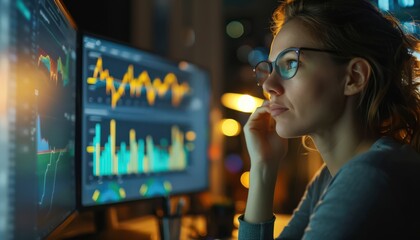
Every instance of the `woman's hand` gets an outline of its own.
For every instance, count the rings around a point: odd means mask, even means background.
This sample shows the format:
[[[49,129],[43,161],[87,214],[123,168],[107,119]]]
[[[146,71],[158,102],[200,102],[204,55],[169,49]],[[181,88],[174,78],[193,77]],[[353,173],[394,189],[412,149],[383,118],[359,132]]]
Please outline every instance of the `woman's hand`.
[[[244,131],[247,147],[251,161],[251,167],[261,167],[270,169],[274,171],[277,171],[279,164],[286,154],[287,153],[288,145],[287,139],[282,138],[275,132],[275,122],[270,114],[269,101],[265,101],[262,105],[253,112],[244,127]]]
[[[250,179],[248,197],[244,217],[245,221],[252,223],[258,223],[265,222],[273,218],[272,211],[274,191],[279,164],[285,156],[287,152],[288,144],[286,139],[280,137],[275,130],[274,120],[270,114],[269,102],[265,101],[263,105],[255,110],[251,115],[248,121],[244,127],[244,132],[247,146],[251,161]]]

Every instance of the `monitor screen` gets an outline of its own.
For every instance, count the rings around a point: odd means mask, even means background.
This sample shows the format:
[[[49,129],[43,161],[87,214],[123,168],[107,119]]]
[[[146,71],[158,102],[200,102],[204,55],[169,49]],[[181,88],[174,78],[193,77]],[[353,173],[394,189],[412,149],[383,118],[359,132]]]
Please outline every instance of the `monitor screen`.
[[[208,72],[190,63],[170,61],[159,56],[130,46],[87,34],[82,39],[82,93],[82,135],[81,139],[82,165],[81,204],[85,207],[103,205],[205,190],[208,186],[208,167],[207,152],[210,93],[210,88]]]
[[[76,209],[75,142],[76,82],[76,45],[77,41],[76,30],[65,10],[60,3],[53,0],[23,0],[9,1],[1,1],[1,35],[0,45],[2,49],[1,56],[1,84],[2,88],[0,113],[5,116],[0,125],[1,160],[2,182],[1,187],[6,187],[7,197],[2,199],[1,204],[7,204],[7,214],[3,215],[1,224],[8,230],[3,233],[8,236],[1,239],[36,239],[46,237],[70,217]]]

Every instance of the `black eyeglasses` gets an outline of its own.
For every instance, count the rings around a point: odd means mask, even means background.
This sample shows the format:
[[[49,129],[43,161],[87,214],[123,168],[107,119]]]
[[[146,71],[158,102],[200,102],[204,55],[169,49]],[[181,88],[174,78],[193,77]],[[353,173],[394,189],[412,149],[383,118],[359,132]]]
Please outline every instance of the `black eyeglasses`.
[[[274,62],[271,62],[267,60],[259,62],[255,67],[254,71],[256,75],[257,85],[262,86],[265,81],[271,74],[274,68],[278,75],[284,80],[292,79],[296,74],[298,70],[300,53],[302,50],[322,52],[330,53],[334,54],[338,54],[340,52],[333,50],[321,49],[311,48],[307,48],[303,47],[299,48],[291,47],[293,48],[288,48],[279,53]]]

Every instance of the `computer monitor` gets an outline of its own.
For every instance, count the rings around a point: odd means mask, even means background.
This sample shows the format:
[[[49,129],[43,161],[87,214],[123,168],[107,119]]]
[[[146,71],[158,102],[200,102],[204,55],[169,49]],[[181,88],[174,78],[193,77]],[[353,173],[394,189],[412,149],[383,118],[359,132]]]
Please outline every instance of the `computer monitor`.
[[[191,63],[172,61],[147,51],[140,50],[129,45],[85,33],[82,38],[82,75],[81,177],[81,192],[80,203],[82,208],[96,207],[173,195],[204,191],[208,186],[208,162],[207,147],[209,132],[209,113],[210,95],[209,72]]]
[[[402,30],[413,35],[418,38],[420,38],[420,27],[418,23],[418,19],[420,18],[420,10],[419,12],[420,4],[420,0],[404,0],[394,1],[374,0],[370,0],[370,2],[379,8],[382,12],[386,13],[390,13],[400,21],[402,28]],[[418,54],[417,52],[416,58]]]
[[[1,2],[0,14],[1,75],[0,79],[1,85],[1,112],[0,132],[1,192],[5,195],[1,202],[0,239],[40,239],[48,237],[66,222],[75,216],[76,208],[75,145],[76,83],[76,47],[77,39],[75,26],[60,2],[52,0],[7,0]]]

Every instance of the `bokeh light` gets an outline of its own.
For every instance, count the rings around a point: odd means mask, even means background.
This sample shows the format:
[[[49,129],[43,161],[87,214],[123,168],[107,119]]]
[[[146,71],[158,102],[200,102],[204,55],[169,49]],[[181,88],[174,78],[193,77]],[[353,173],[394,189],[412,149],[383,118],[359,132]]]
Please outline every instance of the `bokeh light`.
[[[216,161],[216,160],[221,158],[222,154],[222,150],[220,146],[217,144],[211,144],[208,149],[208,154],[210,162],[211,161]]]
[[[241,157],[237,154],[230,154],[226,156],[225,162],[225,166],[227,170],[231,173],[237,173],[241,171],[243,166],[243,162]]]
[[[223,119],[221,122],[221,130],[224,135],[227,136],[231,137],[232,136],[238,136],[241,131],[241,126],[239,122],[233,119]]]
[[[250,52],[248,56],[248,61],[250,65],[254,67],[255,65],[261,61],[269,59],[268,58],[268,51],[266,48],[258,47],[257,47]]]
[[[258,107],[257,103],[258,104],[254,97],[253,97],[249,95],[242,95],[238,100],[238,109],[239,109],[244,112],[252,112]]]
[[[195,148],[195,144],[190,142],[191,143],[186,143],[185,146],[188,151],[192,152]]]
[[[246,188],[249,188],[249,171],[244,172],[241,176],[240,179],[241,184]]]
[[[184,71],[188,69],[190,66],[190,64],[188,62],[184,61],[180,61],[178,65],[179,69],[184,70]]]
[[[196,138],[196,133],[193,131],[188,131],[185,135],[186,140],[190,141],[194,141]]]
[[[260,98],[254,97],[250,95],[246,94],[228,93],[226,93],[222,95],[221,101],[224,106],[238,111],[249,113],[253,112],[259,106],[261,106],[264,100]]]
[[[227,35],[231,37],[232,38],[237,38],[241,37],[244,33],[244,27],[242,23],[238,21],[232,21],[228,23],[226,27],[226,31]]]
[[[414,0],[398,0],[398,4],[402,7],[413,7],[415,2]]]

